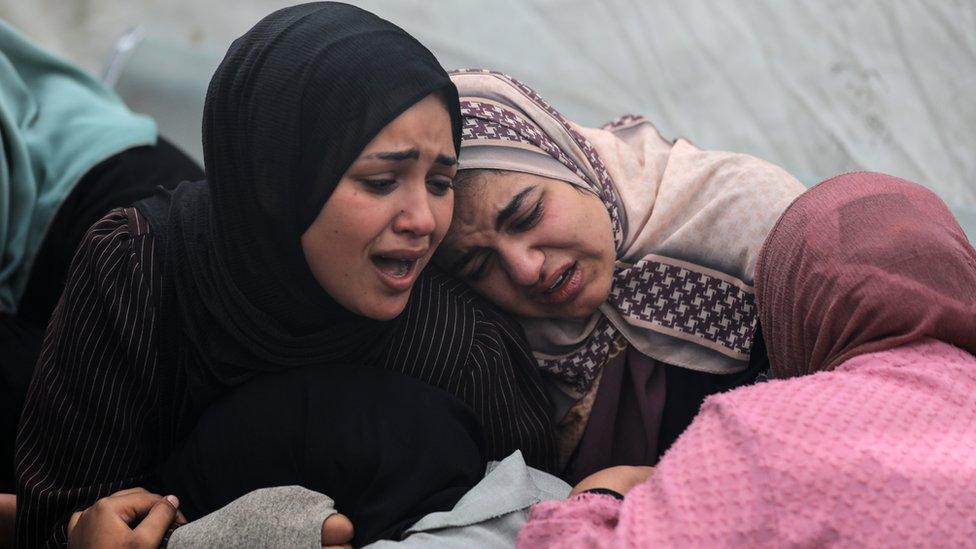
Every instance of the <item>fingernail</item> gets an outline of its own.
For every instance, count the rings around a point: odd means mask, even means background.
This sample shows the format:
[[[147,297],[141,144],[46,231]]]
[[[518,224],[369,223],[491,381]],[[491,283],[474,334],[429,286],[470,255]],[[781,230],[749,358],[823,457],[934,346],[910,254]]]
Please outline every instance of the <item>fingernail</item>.
[[[180,508],[179,507],[179,499],[174,495],[168,495],[164,498],[176,509]]]

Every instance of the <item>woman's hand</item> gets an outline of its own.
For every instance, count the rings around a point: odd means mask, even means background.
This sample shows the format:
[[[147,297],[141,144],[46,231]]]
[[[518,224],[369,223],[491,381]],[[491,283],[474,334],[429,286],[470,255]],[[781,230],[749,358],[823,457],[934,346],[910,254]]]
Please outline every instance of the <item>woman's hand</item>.
[[[0,494],[0,547],[12,547],[16,512],[16,498],[14,494]]]
[[[624,495],[633,487],[645,481],[653,473],[653,467],[645,466],[615,466],[594,473],[584,479],[574,487],[570,494],[570,498],[584,491],[596,488],[602,488],[609,489]]]
[[[323,521],[321,535],[321,542],[323,549],[344,548],[352,549],[351,543],[354,533],[353,523],[344,514],[336,513],[329,516]]]
[[[68,539],[70,547],[130,547],[158,548],[167,531],[173,523],[185,524],[186,520],[178,510],[179,502],[175,496],[164,497],[149,492],[142,488],[133,488],[117,492],[109,496],[98,500],[90,507],[71,516],[68,526]]]

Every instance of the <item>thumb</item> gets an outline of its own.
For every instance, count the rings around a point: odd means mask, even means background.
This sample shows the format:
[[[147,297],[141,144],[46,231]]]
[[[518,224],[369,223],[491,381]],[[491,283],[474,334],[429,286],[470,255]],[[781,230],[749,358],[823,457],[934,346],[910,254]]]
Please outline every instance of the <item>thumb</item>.
[[[145,542],[154,547],[158,547],[161,543],[164,536],[177,517],[179,501],[175,496],[170,495],[160,499],[152,508],[147,515],[134,530],[139,537]]]
[[[352,541],[354,530],[353,525],[350,519],[341,513],[334,513],[325,519],[322,525],[321,542],[323,546],[334,546],[346,544]]]

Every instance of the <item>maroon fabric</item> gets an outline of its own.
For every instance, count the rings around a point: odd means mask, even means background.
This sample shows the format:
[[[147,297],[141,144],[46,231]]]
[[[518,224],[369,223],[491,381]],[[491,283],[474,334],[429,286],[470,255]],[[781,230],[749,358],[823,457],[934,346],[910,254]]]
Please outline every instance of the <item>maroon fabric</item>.
[[[612,358],[604,369],[586,428],[577,449],[576,455],[563,476],[568,483],[575,484],[591,474],[603,469],[618,465],[653,465],[657,462],[659,433],[665,404],[666,388],[665,365],[628,346],[627,350]]]
[[[879,173],[860,172],[842,175],[823,182],[795,200],[779,220],[764,244],[757,264],[756,295],[772,368],[776,377],[798,376],[834,368],[854,356],[891,349],[929,336],[976,354],[976,253],[952,214],[936,195],[917,184]]]

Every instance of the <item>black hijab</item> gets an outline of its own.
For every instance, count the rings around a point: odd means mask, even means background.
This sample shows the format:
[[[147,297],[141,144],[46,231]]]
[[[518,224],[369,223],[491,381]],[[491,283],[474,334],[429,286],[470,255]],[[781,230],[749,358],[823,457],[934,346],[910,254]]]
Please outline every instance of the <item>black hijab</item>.
[[[351,313],[334,301],[317,283],[304,258],[299,239],[325,204],[344,172],[373,137],[393,119],[430,93],[441,92],[451,116],[456,150],[459,145],[460,119],[456,88],[432,54],[402,29],[359,8],[339,3],[316,2],[283,9],[270,14],[234,42],[210,82],[202,126],[207,181],[182,185],[171,195],[161,194],[138,205],[148,217],[165,253],[163,298],[175,297],[174,321],[191,341],[205,367],[188,372],[190,387],[235,385],[258,372],[326,362],[368,362],[382,350],[390,332],[383,324]]]

